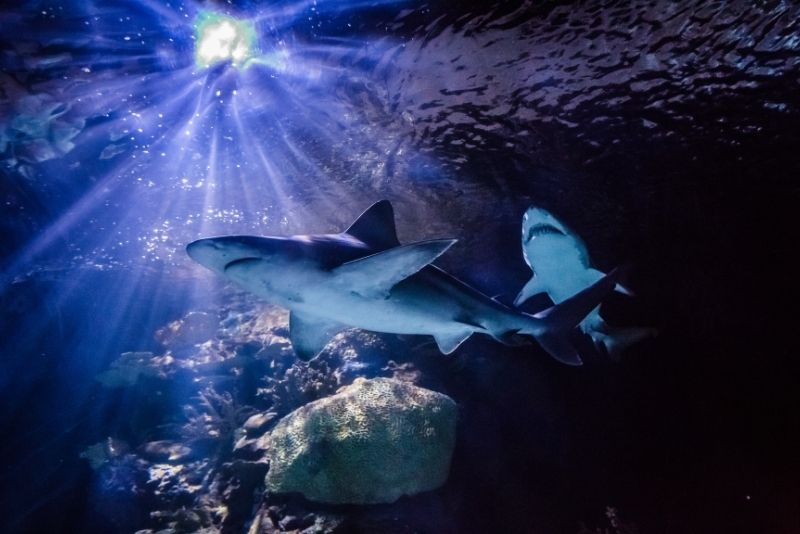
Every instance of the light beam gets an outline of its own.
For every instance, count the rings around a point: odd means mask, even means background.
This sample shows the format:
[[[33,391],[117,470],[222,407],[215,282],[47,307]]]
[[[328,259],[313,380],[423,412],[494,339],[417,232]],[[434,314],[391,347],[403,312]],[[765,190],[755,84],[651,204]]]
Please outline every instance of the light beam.
[[[250,21],[237,19],[229,16],[211,12],[201,12],[198,16],[195,24],[196,32],[196,41],[195,58],[197,66],[206,68],[221,62],[230,61],[234,66],[241,67],[256,54],[256,33],[254,24]]]

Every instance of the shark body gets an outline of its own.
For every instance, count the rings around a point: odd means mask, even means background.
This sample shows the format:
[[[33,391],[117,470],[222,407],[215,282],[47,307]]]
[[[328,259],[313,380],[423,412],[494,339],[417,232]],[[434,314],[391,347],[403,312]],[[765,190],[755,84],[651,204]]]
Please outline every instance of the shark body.
[[[514,304],[518,306],[536,294],[545,293],[557,304],[565,301],[604,278],[606,274],[593,267],[585,244],[579,236],[546,210],[536,207],[530,207],[523,216],[522,233],[522,244],[525,261],[535,273],[516,298]],[[653,328],[622,328],[609,326],[600,315],[598,306],[591,311],[580,324],[580,328],[591,337],[596,346],[604,348],[612,358],[617,358],[629,345],[656,334]],[[630,291],[617,283],[616,291],[630,295]]]
[[[505,306],[430,264],[456,242],[450,238],[402,245],[397,241],[392,205],[387,201],[380,201],[369,208],[345,231],[339,234],[281,237],[229,236],[201,239],[187,245],[187,254],[197,262],[266,300],[290,310],[290,338],[296,353],[301,359],[310,359],[320,352],[333,335],[349,327],[398,334],[426,334],[434,337],[442,353],[450,354],[473,333],[487,334],[504,343],[516,344],[522,335],[533,336],[549,354],[565,364],[580,365],[582,361],[567,337],[570,332],[614,287],[616,274],[605,276],[561,304],[533,316]]]

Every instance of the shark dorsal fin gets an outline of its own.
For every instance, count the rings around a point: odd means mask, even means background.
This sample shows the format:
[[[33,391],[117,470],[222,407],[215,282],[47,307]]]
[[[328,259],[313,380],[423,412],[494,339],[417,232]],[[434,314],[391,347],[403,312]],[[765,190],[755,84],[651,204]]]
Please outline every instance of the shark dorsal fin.
[[[372,205],[357,218],[345,232],[377,250],[385,250],[400,245],[397,237],[392,204],[387,200],[382,200]]]

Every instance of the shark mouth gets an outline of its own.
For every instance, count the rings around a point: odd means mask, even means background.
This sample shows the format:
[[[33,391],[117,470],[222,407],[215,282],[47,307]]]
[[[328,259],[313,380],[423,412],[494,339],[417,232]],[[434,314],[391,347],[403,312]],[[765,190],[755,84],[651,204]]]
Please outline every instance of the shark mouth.
[[[232,261],[226,264],[222,270],[227,271],[231,268],[239,265],[243,265],[260,261],[262,261],[262,258],[254,257],[243,257],[245,258],[240,258]]]
[[[525,243],[531,241],[534,237],[542,235],[554,234],[567,235],[563,231],[550,224],[544,223],[540,223],[532,226],[528,231],[525,239]]]

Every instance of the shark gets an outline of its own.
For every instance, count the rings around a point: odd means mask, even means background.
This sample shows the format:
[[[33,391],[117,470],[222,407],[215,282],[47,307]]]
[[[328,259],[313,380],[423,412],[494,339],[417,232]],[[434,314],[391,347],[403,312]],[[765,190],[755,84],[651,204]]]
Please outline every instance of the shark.
[[[525,261],[534,273],[515,299],[514,305],[519,306],[536,294],[545,293],[557,304],[566,301],[605,278],[606,274],[593,267],[585,243],[578,235],[548,211],[532,205],[523,216],[522,227],[522,248]],[[600,315],[598,306],[590,311],[579,325],[580,329],[591,338],[598,349],[605,350],[615,361],[627,347],[656,334],[656,329],[635,327],[630,328],[612,327]],[[632,292],[618,282],[613,289],[625,295],[632,296]]]
[[[274,304],[289,309],[290,340],[297,356],[305,361],[314,358],[337,332],[353,327],[377,332],[432,336],[442,353],[451,354],[474,333],[486,334],[505,344],[516,345],[535,339],[548,354],[566,365],[580,365],[582,360],[569,338],[572,330],[614,289],[618,275],[614,270],[558,304],[533,316],[502,304],[432,264],[455,243],[456,239],[434,239],[403,245],[397,238],[393,207],[387,199],[372,205],[343,232],[335,234],[280,236],[224,236],[199,239],[188,244],[185,251],[193,260],[244,289]]]

